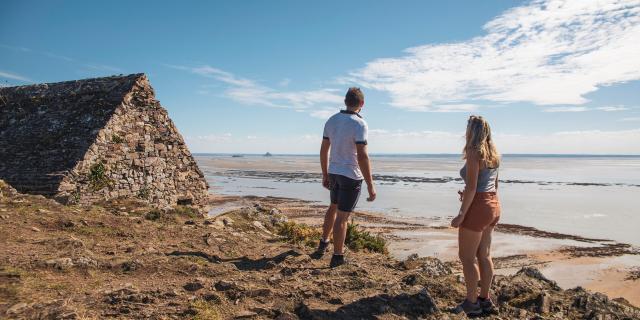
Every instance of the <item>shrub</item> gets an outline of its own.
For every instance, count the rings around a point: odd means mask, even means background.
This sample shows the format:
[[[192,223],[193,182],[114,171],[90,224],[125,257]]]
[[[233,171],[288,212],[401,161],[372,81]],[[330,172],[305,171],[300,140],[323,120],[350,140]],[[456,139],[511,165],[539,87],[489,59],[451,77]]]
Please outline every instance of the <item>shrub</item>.
[[[187,217],[193,219],[195,219],[202,216],[199,213],[195,208],[188,206],[177,205],[172,209],[171,213],[178,215]]]
[[[276,228],[277,233],[282,236],[288,241],[294,243],[302,243],[308,246],[315,246],[320,239],[322,235],[320,230],[311,227],[305,224],[300,224],[293,222],[284,222],[279,224]]]
[[[150,211],[145,214],[145,219],[153,221],[159,220],[162,216],[162,212],[159,210],[155,209]]]
[[[345,241],[346,246],[354,251],[365,250],[372,252],[382,253],[387,254],[386,240],[382,236],[378,235],[373,235],[368,231],[359,229],[359,225],[355,224],[352,220],[348,225],[347,229],[347,233]]]
[[[102,162],[94,163],[90,168],[89,175],[88,177],[90,186],[94,191],[102,189],[111,185],[111,181],[106,175],[106,168]]]
[[[223,319],[220,311],[220,306],[211,301],[207,301],[203,299],[197,299],[191,302],[191,307],[197,312],[193,319],[196,320],[212,320]]]
[[[148,199],[150,194],[150,193],[149,189],[145,186],[141,188],[138,192],[137,197],[141,199]]]
[[[112,142],[115,143],[120,144],[118,143],[123,143],[125,141],[124,138],[123,138],[116,134],[113,134],[112,137]]]

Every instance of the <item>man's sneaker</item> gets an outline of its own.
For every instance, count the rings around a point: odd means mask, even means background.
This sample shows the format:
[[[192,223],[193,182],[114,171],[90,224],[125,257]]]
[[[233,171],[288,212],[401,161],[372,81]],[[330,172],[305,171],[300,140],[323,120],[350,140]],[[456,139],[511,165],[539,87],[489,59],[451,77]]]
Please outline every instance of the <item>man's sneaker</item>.
[[[483,314],[483,310],[480,306],[478,302],[474,303],[471,302],[465,299],[465,301],[458,305],[453,311],[457,314],[463,312],[467,315],[470,316],[475,316]]]
[[[493,313],[496,311],[495,306],[495,305],[491,299],[490,297],[486,298],[482,298],[478,297],[478,303],[482,309],[484,313]]]
[[[344,256],[345,255],[338,255],[334,254],[331,259],[330,264],[330,268],[334,268],[342,265],[347,264],[347,262]]]
[[[310,256],[312,259],[316,259],[317,260],[322,258],[324,254],[325,253],[326,253],[328,248],[329,242],[325,242],[321,239],[317,248]]]

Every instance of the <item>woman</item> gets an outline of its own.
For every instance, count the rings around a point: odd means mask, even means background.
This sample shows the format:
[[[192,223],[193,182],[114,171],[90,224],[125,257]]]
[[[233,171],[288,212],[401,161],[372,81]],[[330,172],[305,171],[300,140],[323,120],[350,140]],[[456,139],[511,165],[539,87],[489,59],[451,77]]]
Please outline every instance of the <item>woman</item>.
[[[462,203],[459,213],[451,222],[451,227],[459,227],[459,257],[462,263],[467,292],[465,301],[456,308],[458,312],[464,311],[467,315],[475,315],[493,311],[494,305],[489,295],[490,288],[494,273],[490,250],[492,232],[500,217],[500,204],[497,196],[499,156],[492,139],[489,125],[486,120],[479,116],[471,116],[468,121],[466,132],[466,142],[463,152],[463,159],[467,160],[460,173],[465,182],[465,191],[458,191]],[[478,281],[480,281],[480,291],[478,296]]]

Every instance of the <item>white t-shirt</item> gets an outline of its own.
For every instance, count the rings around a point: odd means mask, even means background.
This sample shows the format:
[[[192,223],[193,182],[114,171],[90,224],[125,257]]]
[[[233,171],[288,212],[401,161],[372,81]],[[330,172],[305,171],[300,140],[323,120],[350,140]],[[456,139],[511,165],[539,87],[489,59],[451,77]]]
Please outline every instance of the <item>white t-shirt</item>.
[[[368,128],[366,123],[359,114],[351,111],[343,110],[329,118],[325,124],[323,138],[329,140],[331,144],[330,151],[328,173],[341,175],[356,180],[363,180],[363,176],[358,165],[356,144],[367,144]]]

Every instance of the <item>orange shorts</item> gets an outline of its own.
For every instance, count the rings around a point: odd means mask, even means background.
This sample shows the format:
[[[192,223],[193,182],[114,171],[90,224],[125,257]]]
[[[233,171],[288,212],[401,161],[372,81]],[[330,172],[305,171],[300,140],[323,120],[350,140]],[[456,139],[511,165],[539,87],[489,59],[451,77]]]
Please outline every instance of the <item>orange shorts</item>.
[[[495,192],[477,192],[474,197],[471,205],[461,225],[461,227],[474,231],[480,232],[490,226],[495,226],[499,221],[501,209],[498,197]]]

